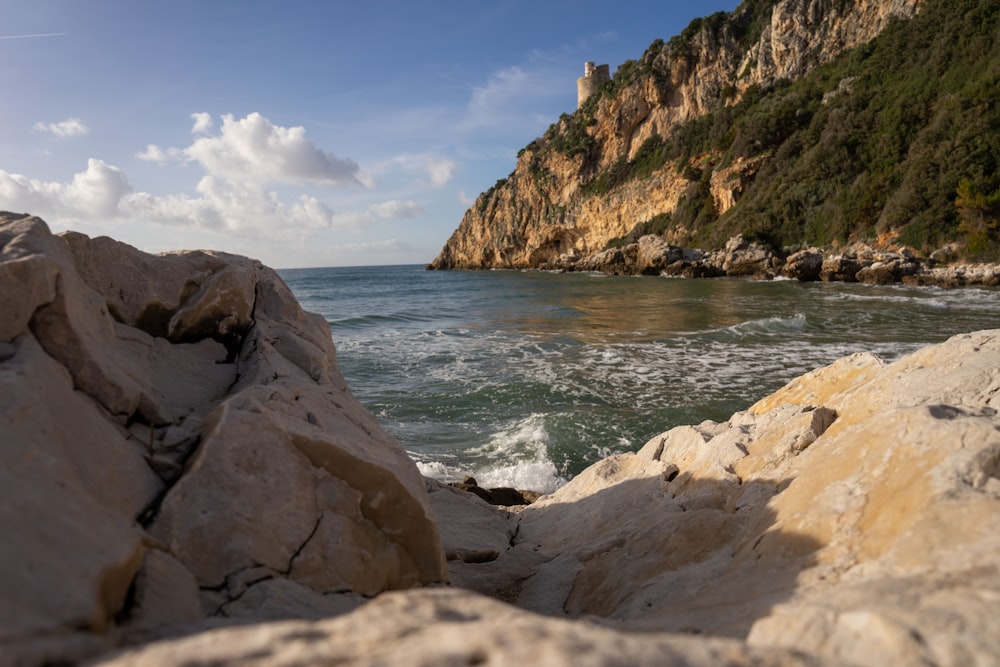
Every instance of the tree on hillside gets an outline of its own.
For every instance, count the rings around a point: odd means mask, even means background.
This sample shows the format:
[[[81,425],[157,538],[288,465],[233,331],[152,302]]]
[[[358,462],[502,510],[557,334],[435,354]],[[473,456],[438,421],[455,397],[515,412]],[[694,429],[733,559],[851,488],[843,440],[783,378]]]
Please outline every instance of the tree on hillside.
[[[961,217],[958,231],[964,236],[966,243],[966,251],[973,256],[986,254],[998,241],[998,229],[1000,229],[1000,187],[991,193],[983,192],[967,177],[961,181],[958,187],[955,203]]]

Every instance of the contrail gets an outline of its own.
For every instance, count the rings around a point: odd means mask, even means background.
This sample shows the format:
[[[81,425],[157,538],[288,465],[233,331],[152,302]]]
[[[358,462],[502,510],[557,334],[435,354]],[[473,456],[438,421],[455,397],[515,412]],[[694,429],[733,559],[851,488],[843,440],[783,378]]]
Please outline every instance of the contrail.
[[[42,33],[40,34],[7,35],[0,35],[0,40],[25,39],[40,38],[53,37],[66,36],[70,33]]]

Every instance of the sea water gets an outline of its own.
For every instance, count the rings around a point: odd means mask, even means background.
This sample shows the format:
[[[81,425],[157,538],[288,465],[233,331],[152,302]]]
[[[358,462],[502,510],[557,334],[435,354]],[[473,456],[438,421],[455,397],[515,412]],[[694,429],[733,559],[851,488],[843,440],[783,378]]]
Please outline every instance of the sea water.
[[[590,464],[613,453],[637,450],[650,438],[677,425],[726,419],[800,375],[854,352],[873,352],[887,362],[958,333],[1000,327],[1000,290],[971,288],[958,290],[836,283],[761,282],[733,279],[690,280],[658,277],[614,277],[529,271],[431,272],[414,265],[282,270],[280,274],[306,310],[322,314],[330,323],[340,369],[355,395],[403,445],[425,475],[449,481],[472,474],[482,486],[504,486],[550,492]]]

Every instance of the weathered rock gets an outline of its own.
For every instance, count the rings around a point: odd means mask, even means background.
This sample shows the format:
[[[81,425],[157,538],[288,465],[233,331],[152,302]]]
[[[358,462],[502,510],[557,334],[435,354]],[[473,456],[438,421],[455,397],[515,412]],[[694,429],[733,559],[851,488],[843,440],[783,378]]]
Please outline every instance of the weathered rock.
[[[218,616],[254,622],[291,619],[316,619],[333,617],[348,613],[360,607],[368,601],[365,597],[352,593],[321,593],[310,587],[283,577],[271,575],[253,582],[218,610]]]
[[[793,253],[787,257],[784,265],[781,270],[781,276],[805,282],[819,280],[824,258],[823,252],[815,247]]]
[[[313,616],[345,607],[325,593],[365,594],[448,580],[445,558],[420,475],[411,460],[350,393],[335,366],[335,352],[326,320],[303,312],[277,274],[254,261],[220,253],[197,252],[152,256],[110,239],[90,239],[74,232],[54,237],[39,218],[0,213],[0,408],[0,528],[6,536],[1,542],[0,653],[13,664],[72,661],[122,640],[168,634],[167,628],[198,621],[206,612],[252,618],[254,614],[292,616]],[[239,583],[265,568],[274,582],[249,588]]]
[[[826,282],[832,281],[857,282],[857,272],[861,269],[863,265],[853,253],[845,252],[844,254],[828,256],[824,258],[820,273],[820,279]]]
[[[869,354],[851,356],[796,380],[725,423],[679,427],[651,440],[637,453],[614,456],[590,467],[555,493],[520,511],[514,543],[484,570],[493,590],[514,591],[518,606],[556,616],[582,616],[630,630],[688,632],[741,638],[756,646],[781,646],[852,664],[988,664],[1000,657],[1000,570],[994,562],[1000,528],[1000,330],[956,337],[887,365]],[[475,563],[462,574],[475,583]]]
[[[725,247],[712,257],[711,262],[717,266],[724,275],[737,277],[746,276],[762,279],[769,279],[775,276],[779,267],[783,264],[783,258],[775,253],[772,249],[741,236],[736,236],[728,240]]]
[[[679,261],[684,261],[686,253],[682,248],[668,244],[662,237],[651,235],[646,235],[639,238],[638,243],[635,271],[637,274],[650,275],[658,275],[666,271],[668,267]]]
[[[902,276],[901,281],[905,284],[917,286],[930,286],[946,288],[951,288],[971,286],[985,286],[992,287],[1000,285],[1000,265],[992,264],[982,265],[960,265],[927,269]]]
[[[574,622],[537,616],[469,592],[449,590],[423,590],[383,595],[351,615],[313,622],[290,622],[219,629],[191,637],[135,648],[90,664],[105,667],[164,667],[199,664],[279,667],[310,664],[332,664],[352,666],[401,665],[436,667],[442,665],[505,665],[528,664],[558,667],[709,665],[780,667],[832,664],[794,651],[749,647],[731,640],[620,633],[585,622]]]
[[[323,319],[303,314],[275,274],[251,262],[254,306],[233,358],[216,335],[226,312],[181,301],[175,312],[202,312],[214,325],[190,324],[206,337],[175,344],[110,316],[107,294],[115,295],[114,279],[95,289],[78,278],[74,263],[88,244],[75,235],[73,252],[39,220],[20,217],[0,226],[0,276],[26,280],[21,295],[7,300],[21,328],[0,342],[0,527],[7,538],[0,542],[0,657],[10,665],[77,662],[124,641],[164,640],[96,659],[106,665],[265,664],[631,664],[742,665],[855,664],[988,665],[1000,660],[1000,435],[1000,330],[958,336],[887,365],[870,354],[853,355],[801,377],[724,422],[677,427],[650,440],[638,453],[615,455],[590,467],[555,493],[517,511],[497,509],[471,494],[421,478],[406,456],[351,397],[335,366],[333,346]],[[366,604],[364,594],[446,580],[516,604],[520,609],[468,592],[437,589],[384,594]],[[322,619],[249,625],[245,621],[277,618]],[[119,314],[132,311],[137,294],[121,300]],[[857,250],[855,261],[883,261]],[[187,375],[203,377],[208,388],[196,387]]]
[[[637,243],[633,243],[617,248],[611,248],[586,257],[579,260],[575,265],[575,269],[579,271],[594,271],[609,275],[632,275],[636,273],[637,261],[639,247]]]

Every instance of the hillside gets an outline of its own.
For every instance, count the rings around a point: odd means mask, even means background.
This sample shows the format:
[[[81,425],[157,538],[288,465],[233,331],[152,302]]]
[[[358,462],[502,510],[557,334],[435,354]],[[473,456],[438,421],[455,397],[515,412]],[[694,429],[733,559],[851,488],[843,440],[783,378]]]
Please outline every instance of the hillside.
[[[862,241],[878,247],[904,243],[922,254],[954,241],[967,260],[996,259],[1000,213],[1000,6],[989,0],[746,0],[731,14],[723,12],[695,21],[677,37],[653,43],[637,61],[628,61],[573,114],[566,114],[520,152],[514,171],[477,199],[430,268],[527,268],[555,264],[562,257],[585,257],[646,234],[658,234],[668,243],[713,251],[738,233],[772,247],[839,246]]]

